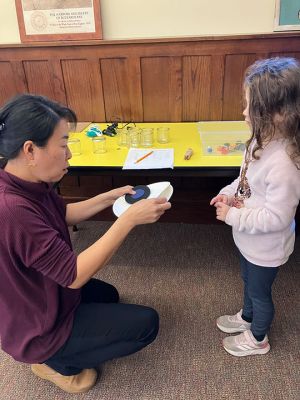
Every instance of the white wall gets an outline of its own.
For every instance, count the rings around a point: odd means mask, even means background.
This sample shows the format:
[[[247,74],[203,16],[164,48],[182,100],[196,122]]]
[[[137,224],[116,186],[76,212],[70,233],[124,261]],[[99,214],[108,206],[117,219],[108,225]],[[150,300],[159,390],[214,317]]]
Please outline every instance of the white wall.
[[[154,0],[100,0],[104,39],[151,38],[151,37],[192,36],[223,34],[236,34],[269,33],[273,31],[273,25],[276,0]],[[15,6],[14,0],[0,0],[0,43],[20,43]]]

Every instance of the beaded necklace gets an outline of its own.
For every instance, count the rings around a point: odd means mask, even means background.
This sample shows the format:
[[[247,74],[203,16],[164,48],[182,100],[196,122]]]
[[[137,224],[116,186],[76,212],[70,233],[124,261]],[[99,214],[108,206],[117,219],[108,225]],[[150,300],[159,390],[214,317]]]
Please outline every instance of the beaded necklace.
[[[239,183],[238,184],[237,189],[234,195],[233,203],[232,205],[237,208],[241,208],[244,207],[244,200],[251,197],[251,191],[248,180],[246,175],[248,170],[249,165],[252,160],[252,150],[253,146],[252,145],[250,150],[250,145],[247,150],[245,158],[240,175]]]

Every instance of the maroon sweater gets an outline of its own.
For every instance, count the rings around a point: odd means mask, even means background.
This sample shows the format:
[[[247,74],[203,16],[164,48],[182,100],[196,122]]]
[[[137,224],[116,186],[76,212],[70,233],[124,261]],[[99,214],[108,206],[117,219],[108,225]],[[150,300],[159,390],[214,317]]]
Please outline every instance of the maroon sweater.
[[[43,362],[51,356],[64,344],[71,332],[75,310],[80,302],[80,290],[66,288],[76,279],[76,256],[73,251],[65,218],[66,209],[61,198],[56,194],[51,185],[44,183],[34,183],[25,181],[0,169],[0,332],[2,349],[17,360],[29,363]]]

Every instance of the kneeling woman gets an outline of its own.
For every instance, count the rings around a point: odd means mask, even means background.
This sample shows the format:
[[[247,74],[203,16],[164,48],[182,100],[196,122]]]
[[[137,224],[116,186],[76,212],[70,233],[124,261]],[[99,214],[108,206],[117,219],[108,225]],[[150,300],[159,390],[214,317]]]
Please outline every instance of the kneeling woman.
[[[106,264],[132,229],[137,225],[155,222],[171,205],[164,199],[149,199],[138,202],[121,215],[105,234],[91,246],[77,256],[73,252],[67,225],[73,225],[88,218],[113,204],[118,197],[126,193],[134,193],[131,186],[115,189],[82,202],[65,205],[53,188],[53,183],[57,182],[67,173],[68,161],[71,157],[68,147],[68,122],[76,123],[76,116],[72,110],[41,96],[22,95],[13,99],[0,110],[0,154],[2,165],[0,172],[0,333],[3,350],[19,361],[32,364],[32,371],[41,378],[51,381],[67,392],[76,393],[87,391],[95,384],[97,376],[95,367],[107,360],[136,352],[151,343],[157,335],[159,322],[157,312],[149,307],[118,303],[119,297],[117,290],[113,286],[91,277]]]

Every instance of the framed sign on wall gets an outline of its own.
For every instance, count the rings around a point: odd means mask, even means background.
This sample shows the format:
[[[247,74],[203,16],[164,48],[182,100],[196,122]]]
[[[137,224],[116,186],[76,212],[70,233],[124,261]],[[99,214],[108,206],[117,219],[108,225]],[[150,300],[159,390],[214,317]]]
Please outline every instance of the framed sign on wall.
[[[100,11],[100,0],[15,0],[17,14],[21,41],[24,42],[46,41],[69,40],[102,39],[102,33]]]
[[[300,30],[300,0],[276,0],[275,16],[274,31],[283,31],[296,30]]]

